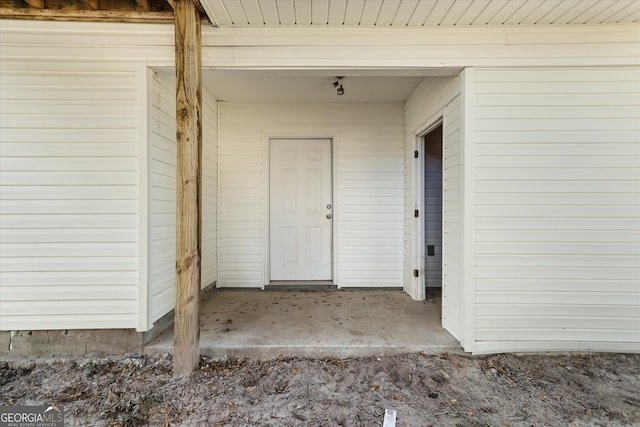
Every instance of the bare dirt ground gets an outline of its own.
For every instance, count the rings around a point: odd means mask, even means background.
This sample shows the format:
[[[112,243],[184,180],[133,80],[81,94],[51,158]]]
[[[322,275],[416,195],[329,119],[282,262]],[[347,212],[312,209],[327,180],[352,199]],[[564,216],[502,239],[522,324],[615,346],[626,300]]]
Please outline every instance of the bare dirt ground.
[[[171,357],[108,357],[94,356],[77,359],[36,361],[0,362],[0,405],[40,405],[56,403],[65,407],[67,426],[170,426],[381,426],[386,408],[397,410],[397,426],[619,426],[640,425],[640,355],[603,354],[587,355],[500,355],[473,358],[447,354],[435,355],[410,354],[351,359],[313,359],[281,358],[269,361],[241,360],[212,361],[203,359],[199,370],[189,378],[173,379]]]

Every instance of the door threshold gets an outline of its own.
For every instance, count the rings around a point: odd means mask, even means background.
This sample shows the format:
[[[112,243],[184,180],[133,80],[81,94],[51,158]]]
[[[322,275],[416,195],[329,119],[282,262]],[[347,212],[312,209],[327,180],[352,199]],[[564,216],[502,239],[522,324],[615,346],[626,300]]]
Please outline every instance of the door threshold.
[[[270,291],[280,291],[303,290],[309,291],[322,290],[337,290],[337,286],[330,279],[329,281],[271,281],[266,287],[265,285],[265,290]]]

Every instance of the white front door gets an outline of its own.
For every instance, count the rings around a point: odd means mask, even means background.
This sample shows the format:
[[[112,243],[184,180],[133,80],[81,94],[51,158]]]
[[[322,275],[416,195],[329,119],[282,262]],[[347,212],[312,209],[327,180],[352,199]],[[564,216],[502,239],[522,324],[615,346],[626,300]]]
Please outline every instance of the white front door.
[[[270,139],[270,277],[271,281],[310,280],[332,280],[332,223],[333,211],[332,188],[331,139]]]

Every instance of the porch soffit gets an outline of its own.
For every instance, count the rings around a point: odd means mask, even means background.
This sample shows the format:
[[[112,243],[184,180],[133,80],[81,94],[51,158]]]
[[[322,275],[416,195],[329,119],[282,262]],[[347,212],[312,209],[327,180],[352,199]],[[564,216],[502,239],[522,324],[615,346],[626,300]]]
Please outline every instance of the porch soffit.
[[[371,27],[411,27],[416,28],[459,27],[558,26],[568,26],[640,23],[640,2],[636,0],[584,0],[578,1],[556,0],[273,0],[199,0],[212,24],[219,27],[299,27],[304,26]]]
[[[242,27],[265,28],[281,27],[420,28],[497,28],[530,27],[570,27],[640,23],[640,1],[634,0],[359,0],[193,0],[198,8],[214,27]],[[44,20],[65,20],[131,22],[173,22],[173,0],[0,0],[0,18]]]

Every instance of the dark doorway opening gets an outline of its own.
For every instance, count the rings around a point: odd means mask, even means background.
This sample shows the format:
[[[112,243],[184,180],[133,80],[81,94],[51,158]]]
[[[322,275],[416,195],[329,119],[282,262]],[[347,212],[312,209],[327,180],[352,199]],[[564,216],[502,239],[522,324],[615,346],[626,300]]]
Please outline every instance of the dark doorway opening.
[[[442,286],[442,233],[443,223],[442,219],[443,195],[443,126],[440,124],[423,137],[424,149],[424,237],[424,273],[426,290],[429,297],[435,294],[440,294]]]

